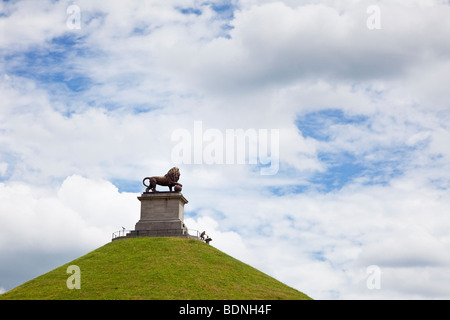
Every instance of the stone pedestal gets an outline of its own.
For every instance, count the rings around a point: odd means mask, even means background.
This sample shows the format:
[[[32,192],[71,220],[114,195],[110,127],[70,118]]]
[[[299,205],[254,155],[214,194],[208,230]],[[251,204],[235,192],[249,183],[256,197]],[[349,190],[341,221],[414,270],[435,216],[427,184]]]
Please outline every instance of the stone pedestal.
[[[181,193],[175,192],[147,192],[138,197],[141,204],[140,220],[135,224],[135,230],[131,232],[130,237],[148,236],[188,236],[187,228],[184,224],[184,205],[188,202]]]

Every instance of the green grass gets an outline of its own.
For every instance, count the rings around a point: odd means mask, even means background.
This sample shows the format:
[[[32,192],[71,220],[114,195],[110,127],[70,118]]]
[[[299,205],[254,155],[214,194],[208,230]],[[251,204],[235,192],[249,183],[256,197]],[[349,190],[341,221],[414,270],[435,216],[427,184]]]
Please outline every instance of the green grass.
[[[145,237],[139,238],[118,240],[107,244],[75,260],[23,284],[1,295],[0,299],[162,299],[166,300],[183,299],[310,299],[308,296],[247,265],[200,241],[181,238],[156,238]],[[69,276],[66,272],[68,265],[77,265],[81,272],[81,289],[67,289],[66,282]]]

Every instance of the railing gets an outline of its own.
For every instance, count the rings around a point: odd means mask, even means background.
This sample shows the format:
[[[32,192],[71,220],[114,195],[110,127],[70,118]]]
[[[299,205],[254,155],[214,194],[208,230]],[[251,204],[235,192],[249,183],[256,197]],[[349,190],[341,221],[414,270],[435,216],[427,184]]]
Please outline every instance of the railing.
[[[114,239],[120,237],[124,237],[132,231],[133,230],[128,230],[122,229],[124,230],[120,230],[112,233],[112,239]]]
[[[124,229],[112,233],[112,240],[117,239],[115,238],[125,237],[134,230],[128,230]],[[194,237],[198,239],[200,239],[200,234],[201,234],[198,230],[192,229],[188,229],[187,232],[189,236]],[[139,236],[139,232],[138,231],[137,236]]]
[[[212,242],[212,240],[208,235],[206,239],[201,239],[200,235],[202,234],[197,230],[193,229],[188,229],[188,232],[189,236],[194,237],[198,240],[200,240],[206,242],[208,245],[211,240]]]
[[[198,230],[192,229],[188,229],[188,233],[189,235],[197,238],[198,239],[200,239],[200,232]]]

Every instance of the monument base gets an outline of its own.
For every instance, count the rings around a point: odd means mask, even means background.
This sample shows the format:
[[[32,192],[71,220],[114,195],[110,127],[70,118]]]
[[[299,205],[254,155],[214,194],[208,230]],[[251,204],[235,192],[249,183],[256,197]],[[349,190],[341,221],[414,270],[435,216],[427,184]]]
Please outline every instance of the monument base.
[[[135,230],[132,231],[125,236],[117,238],[152,237],[163,237],[167,236],[172,237],[189,237],[188,230],[184,223],[184,205],[188,202],[180,192],[145,192],[138,198],[141,202],[141,208],[140,219],[135,226]]]
[[[135,231],[140,236],[182,236],[188,233],[188,229],[181,220],[176,219],[172,220],[140,220],[137,224],[136,222]]]

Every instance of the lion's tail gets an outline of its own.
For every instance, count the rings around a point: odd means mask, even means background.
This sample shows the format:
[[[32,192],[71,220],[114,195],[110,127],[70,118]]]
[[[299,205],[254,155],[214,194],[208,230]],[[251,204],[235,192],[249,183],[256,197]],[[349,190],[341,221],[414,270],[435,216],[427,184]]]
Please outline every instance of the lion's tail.
[[[145,182],[145,180],[149,180],[149,182],[151,178],[149,177],[145,177],[143,180],[143,185],[148,188],[149,186],[150,188],[150,183],[148,186]]]

